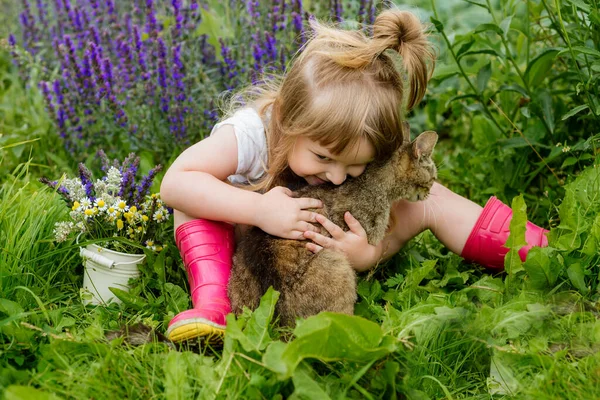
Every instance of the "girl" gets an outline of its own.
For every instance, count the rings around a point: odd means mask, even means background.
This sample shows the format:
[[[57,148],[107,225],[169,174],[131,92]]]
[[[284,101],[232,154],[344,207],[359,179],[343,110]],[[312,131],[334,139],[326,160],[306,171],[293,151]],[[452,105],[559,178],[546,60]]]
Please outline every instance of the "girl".
[[[359,222],[350,215],[345,219],[350,230],[345,232],[322,216],[307,209],[322,207],[319,200],[307,198],[292,198],[289,187],[300,184],[318,185],[327,182],[339,185],[347,178],[359,176],[371,160],[388,158],[402,143],[402,108],[410,109],[422,99],[434,62],[434,54],[418,19],[409,12],[388,9],[378,16],[373,27],[373,38],[368,38],[359,31],[342,31],[312,22],[313,35],[294,61],[280,85],[272,88],[253,88],[254,97],[250,107],[241,108],[229,118],[217,124],[209,137],[185,150],[170,167],[162,181],[161,196],[175,211],[176,242],[186,267],[194,309],[181,312],[170,322],[167,336],[174,341],[224,333],[225,317],[230,307],[226,292],[234,246],[234,226],[253,225],[275,236],[290,239],[307,240],[307,248],[315,253],[326,247],[343,252],[357,271],[366,270],[394,254],[411,238],[428,228],[452,251],[468,259],[498,270],[502,269],[511,210],[493,197],[484,209],[438,184],[434,185],[427,200],[415,203],[403,201],[395,205],[392,217],[399,222],[377,246],[370,245]],[[529,223],[527,240],[530,245],[520,252],[523,259],[531,245],[546,245],[546,239],[541,228]],[[313,223],[320,223],[332,234],[331,239],[318,234]],[[400,53],[403,68],[397,69],[388,50]],[[403,77],[410,83],[405,91]]]

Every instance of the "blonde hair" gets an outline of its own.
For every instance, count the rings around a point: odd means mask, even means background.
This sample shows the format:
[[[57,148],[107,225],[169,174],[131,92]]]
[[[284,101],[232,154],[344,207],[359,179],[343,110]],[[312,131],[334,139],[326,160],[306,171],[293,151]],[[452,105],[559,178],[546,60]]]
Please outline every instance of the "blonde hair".
[[[382,12],[374,22],[372,39],[360,31],[346,31],[311,20],[312,33],[306,44],[300,49],[284,77],[267,81],[261,86],[255,86],[245,91],[246,98],[251,97],[266,125],[269,166],[263,179],[250,187],[251,191],[267,190],[287,183],[294,177],[288,166],[288,159],[297,137],[304,136],[326,147],[334,154],[339,154],[365,137],[374,146],[376,159],[386,159],[403,143],[402,125],[404,104],[408,111],[422,99],[435,62],[435,55],[422,25],[416,16],[410,12],[391,9]],[[398,68],[389,49],[401,56],[403,70]],[[409,87],[405,94],[403,78],[407,80]]]

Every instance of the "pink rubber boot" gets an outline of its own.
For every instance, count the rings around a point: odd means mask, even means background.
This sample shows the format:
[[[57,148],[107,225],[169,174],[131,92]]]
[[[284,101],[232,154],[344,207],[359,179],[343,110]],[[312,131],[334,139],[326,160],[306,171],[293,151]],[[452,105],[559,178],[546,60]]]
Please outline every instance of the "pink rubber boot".
[[[227,295],[227,286],[230,275],[234,244],[233,226],[228,223],[199,219],[184,223],[176,229],[176,243],[186,268],[191,294],[193,308],[178,314],[170,321],[166,336],[172,341],[177,342],[198,337],[205,337],[209,339],[222,335],[225,330],[226,322],[225,317],[231,310],[230,301]]]
[[[509,235],[509,227],[512,216],[512,209],[493,196],[489,199],[480,216],[476,222],[464,247],[461,256],[470,261],[478,263],[496,272],[504,271],[504,258],[508,250],[504,245]],[[545,235],[548,231],[530,222],[527,222],[526,229],[526,239],[527,245],[523,247],[519,250],[519,255],[522,261],[525,261],[529,249],[535,246],[544,247],[548,245],[548,241]]]

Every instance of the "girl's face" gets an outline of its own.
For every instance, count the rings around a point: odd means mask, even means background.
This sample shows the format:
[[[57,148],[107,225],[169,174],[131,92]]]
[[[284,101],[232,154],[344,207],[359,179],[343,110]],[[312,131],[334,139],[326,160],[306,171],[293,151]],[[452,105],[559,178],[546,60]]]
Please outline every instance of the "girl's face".
[[[288,158],[289,167],[295,174],[305,179],[308,184],[313,185],[318,185],[328,182],[338,185],[342,184],[346,179],[348,175],[356,177],[363,173],[367,164],[374,160],[375,151],[371,143],[365,138],[361,139],[354,147],[345,149],[340,155],[333,155],[327,148],[312,140],[304,137],[299,137],[296,141],[294,148]]]

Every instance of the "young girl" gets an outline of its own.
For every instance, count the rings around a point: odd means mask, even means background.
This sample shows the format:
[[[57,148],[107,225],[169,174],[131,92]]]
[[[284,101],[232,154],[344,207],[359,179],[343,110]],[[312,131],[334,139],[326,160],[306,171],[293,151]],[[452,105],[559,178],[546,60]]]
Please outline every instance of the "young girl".
[[[511,210],[494,197],[483,208],[438,184],[434,185],[427,200],[414,203],[403,201],[393,207],[393,216],[398,222],[382,242],[374,246],[369,244],[361,224],[349,214],[346,219],[348,232],[308,209],[322,207],[319,200],[307,198],[292,198],[290,188],[302,184],[316,185],[328,182],[339,185],[349,177],[359,176],[371,161],[388,157],[402,145],[402,110],[411,108],[422,99],[434,62],[434,55],[419,20],[409,12],[386,10],[376,18],[371,39],[358,31],[343,31],[312,22],[313,35],[294,61],[279,86],[269,89],[252,88],[256,95],[250,107],[242,108],[215,126],[210,136],[184,151],[169,168],[162,182],[161,196],[175,211],[176,242],[187,270],[194,309],[179,313],[169,324],[167,335],[173,342],[224,333],[225,317],[230,308],[226,290],[235,242],[234,226],[252,225],[281,238],[306,240],[308,250],[315,252],[328,248],[343,252],[358,271],[366,270],[394,254],[411,238],[428,228],[452,251],[497,271],[502,269]],[[530,246],[547,244],[542,229],[529,223],[527,233],[528,246],[520,252],[524,259]],[[333,235],[330,239],[317,233],[315,222],[322,225]],[[400,53],[403,68],[397,68],[390,51]],[[409,84],[405,91],[403,77]]]

